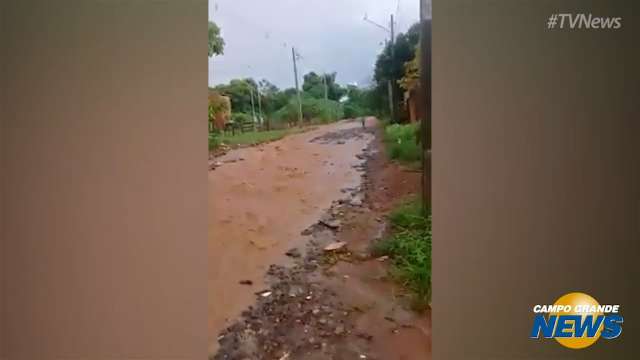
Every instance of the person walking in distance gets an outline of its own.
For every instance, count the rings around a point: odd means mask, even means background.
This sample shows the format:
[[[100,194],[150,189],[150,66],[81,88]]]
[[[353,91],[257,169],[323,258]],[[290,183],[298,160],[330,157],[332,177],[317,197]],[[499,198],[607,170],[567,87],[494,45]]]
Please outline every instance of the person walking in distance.
[[[362,128],[365,128],[365,117],[361,117],[360,120],[361,120]]]

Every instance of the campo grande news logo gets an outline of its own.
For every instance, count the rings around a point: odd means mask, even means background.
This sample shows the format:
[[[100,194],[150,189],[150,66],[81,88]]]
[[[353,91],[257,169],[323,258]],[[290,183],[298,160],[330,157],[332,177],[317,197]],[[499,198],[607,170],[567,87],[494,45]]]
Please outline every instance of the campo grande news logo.
[[[538,339],[542,337],[555,339],[563,346],[573,349],[582,349],[592,345],[601,337],[608,340],[617,338],[621,335],[623,318],[619,313],[621,305],[601,305],[592,297],[586,294],[578,292],[574,292],[562,296],[552,305],[535,305],[532,310],[535,315],[531,332],[530,338]]]

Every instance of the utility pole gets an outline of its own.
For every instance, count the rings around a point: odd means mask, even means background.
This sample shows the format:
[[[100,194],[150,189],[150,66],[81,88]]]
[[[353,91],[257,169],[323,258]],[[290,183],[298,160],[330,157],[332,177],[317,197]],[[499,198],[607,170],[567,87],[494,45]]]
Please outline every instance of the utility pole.
[[[259,87],[257,90],[258,103],[259,113],[259,122],[261,126],[262,124],[264,119],[263,116],[261,104],[261,93]]]
[[[324,92],[324,96],[325,100],[328,100],[328,91],[326,77],[326,73],[323,73],[323,77]]]
[[[296,60],[296,54],[295,49],[296,48],[292,47],[292,53],[293,65],[295,81],[295,85],[296,89],[299,108],[298,121],[298,125],[302,125],[302,109],[301,98],[298,81],[297,67]]]
[[[256,117],[255,107],[254,100],[254,88],[252,83],[247,81],[246,83],[248,84],[250,92],[251,105],[252,113],[252,122],[255,127]],[[252,74],[253,70],[252,66],[247,64],[246,67]]]
[[[395,123],[394,110],[393,92],[393,88],[392,81],[394,80],[389,80],[387,81],[388,87],[388,95],[389,101],[390,115],[390,119],[392,123]]]
[[[394,17],[391,13],[390,20],[390,27],[388,28],[373,21],[369,19],[367,14],[365,13],[363,21],[364,20],[387,32],[390,36],[390,44],[385,38],[385,48],[389,45],[391,53],[391,64],[392,70],[395,66],[395,51],[394,46],[395,42],[394,40],[395,36],[394,29]],[[388,92],[390,112],[390,119],[392,123],[396,123],[396,108],[395,106],[394,87],[396,83],[395,78],[391,73],[391,79],[387,81],[388,87]]]
[[[328,101],[328,91],[326,77],[326,73],[323,73],[322,80],[323,78],[324,92],[324,97],[325,101]],[[337,109],[335,112],[337,118]]]
[[[256,121],[256,117],[254,101],[254,95],[253,86],[250,84],[249,83],[250,88],[251,102],[253,119],[254,124]]]
[[[390,111],[390,116],[392,124],[397,122],[396,113],[396,96],[394,89],[395,89],[396,81],[395,77],[392,72],[391,79],[389,83]],[[391,61],[391,65],[392,71],[395,69],[395,44],[394,21],[394,17],[391,13],[390,20],[390,33]]]

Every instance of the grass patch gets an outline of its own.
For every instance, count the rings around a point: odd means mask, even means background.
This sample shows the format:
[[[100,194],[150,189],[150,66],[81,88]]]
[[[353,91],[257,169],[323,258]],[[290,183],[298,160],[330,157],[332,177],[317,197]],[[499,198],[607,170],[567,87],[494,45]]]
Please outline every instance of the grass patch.
[[[303,128],[296,127],[294,128],[282,129],[266,131],[256,131],[241,133],[237,133],[234,135],[226,134],[220,136],[221,142],[231,146],[244,145],[253,145],[278,140],[290,134],[298,133],[308,130]]]
[[[391,213],[389,217],[392,228],[391,235],[375,244],[372,250],[375,256],[387,255],[392,259],[391,276],[400,282],[410,290],[414,296],[413,306],[418,310],[424,310],[429,304],[431,297],[431,215],[424,212],[421,201],[413,199],[400,206]]]
[[[390,158],[411,165],[419,165],[421,158],[421,148],[417,141],[418,124],[394,124],[388,125],[384,128],[384,141],[387,152]]]

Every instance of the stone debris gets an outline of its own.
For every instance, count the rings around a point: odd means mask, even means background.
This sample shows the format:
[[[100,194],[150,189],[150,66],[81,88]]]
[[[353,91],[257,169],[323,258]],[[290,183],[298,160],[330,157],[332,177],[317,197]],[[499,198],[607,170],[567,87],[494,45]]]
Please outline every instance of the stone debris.
[[[301,255],[300,251],[296,248],[293,248],[289,250],[284,254],[286,255],[293,258],[300,258],[301,256]]]
[[[338,241],[340,242],[335,242],[328,245],[324,247],[324,251],[330,252],[333,251],[337,251],[342,249],[345,248],[346,244],[346,242],[342,242]]]

